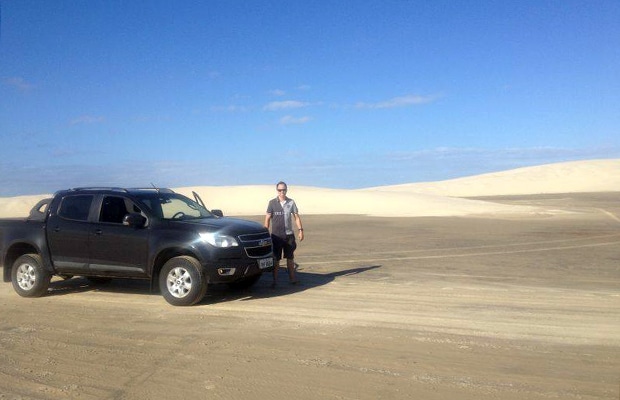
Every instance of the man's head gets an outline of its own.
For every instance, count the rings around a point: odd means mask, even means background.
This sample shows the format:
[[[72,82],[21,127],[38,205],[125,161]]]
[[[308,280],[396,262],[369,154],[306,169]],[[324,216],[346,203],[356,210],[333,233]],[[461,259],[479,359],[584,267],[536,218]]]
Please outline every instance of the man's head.
[[[276,188],[276,189],[278,193],[278,197],[279,197],[282,199],[286,197],[287,190],[287,186],[285,182],[281,181],[277,183]]]

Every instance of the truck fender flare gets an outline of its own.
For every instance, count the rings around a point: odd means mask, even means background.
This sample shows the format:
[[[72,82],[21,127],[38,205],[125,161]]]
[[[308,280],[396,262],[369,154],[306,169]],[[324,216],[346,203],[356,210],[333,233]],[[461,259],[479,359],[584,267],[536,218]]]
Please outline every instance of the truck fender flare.
[[[190,248],[180,247],[174,247],[170,248],[161,249],[157,254],[154,255],[153,261],[149,264],[151,264],[151,287],[153,291],[159,284],[159,273],[162,268],[166,262],[172,258],[182,256],[186,256],[194,258],[200,262],[201,262],[201,258],[194,252]]]
[[[36,243],[20,241],[16,241],[8,245],[4,254],[4,258],[2,261],[3,267],[3,282],[11,282],[11,272],[13,264],[20,256],[27,254],[38,254],[42,259],[43,267],[52,274],[55,272],[49,256],[44,252],[41,249]]]

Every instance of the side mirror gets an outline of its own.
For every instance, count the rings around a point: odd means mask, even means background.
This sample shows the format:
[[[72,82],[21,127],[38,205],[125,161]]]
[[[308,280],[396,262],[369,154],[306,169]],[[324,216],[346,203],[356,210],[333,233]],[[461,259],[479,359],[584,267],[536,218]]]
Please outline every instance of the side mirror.
[[[217,216],[218,217],[222,217],[224,216],[222,210],[218,209],[213,209],[215,210],[211,210],[211,213]]]
[[[126,214],[123,218],[123,225],[128,226],[135,228],[141,228],[145,226],[146,222],[147,221],[145,217],[139,213],[128,213],[130,214]]]

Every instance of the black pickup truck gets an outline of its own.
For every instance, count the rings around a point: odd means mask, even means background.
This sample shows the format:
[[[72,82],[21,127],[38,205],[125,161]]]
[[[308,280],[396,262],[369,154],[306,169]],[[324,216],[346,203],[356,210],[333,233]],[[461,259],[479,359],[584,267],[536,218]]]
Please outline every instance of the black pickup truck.
[[[220,210],[209,211],[195,192],[194,200],[168,189],[79,188],[59,191],[51,198],[43,200],[34,206],[27,219],[0,219],[0,264],[3,268],[3,280],[11,283],[18,294],[25,297],[37,297],[46,294],[53,275],[64,277],[81,276],[96,281],[118,278],[149,279],[152,288],[158,286],[165,299],[172,305],[185,306],[194,304],[203,298],[209,284],[226,283],[238,287],[249,287],[259,279],[262,273],[273,269],[272,243],[268,230],[259,223],[223,216]]]

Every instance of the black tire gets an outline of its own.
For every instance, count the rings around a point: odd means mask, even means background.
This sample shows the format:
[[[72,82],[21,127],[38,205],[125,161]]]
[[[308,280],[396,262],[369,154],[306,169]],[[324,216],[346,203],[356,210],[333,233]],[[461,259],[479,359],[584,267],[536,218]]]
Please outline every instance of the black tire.
[[[160,289],[163,296],[168,303],[175,306],[189,306],[194,304],[201,300],[205,296],[207,288],[207,281],[200,264],[195,258],[187,256],[179,256],[171,259],[166,262],[160,271],[159,280]]]
[[[234,282],[228,284],[231,289],[234,290],[243,290],[248,289],[258,282],[262,274],[258,274],[248,278],[244,278],[238,281]]]
[[[11,273],[12,279],[12,284],[15,291],[22,297],[41,297],[46,293],[50,283],[51,277],[51,273],[44,268],[41,257],[37,254],[27,254],[18,258],[13,264]]]

